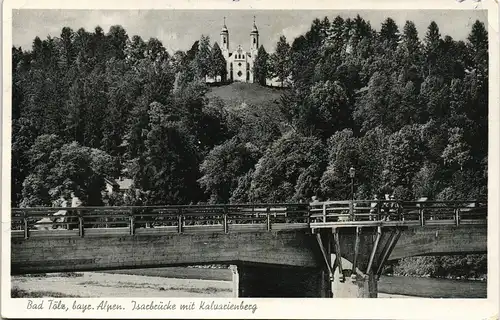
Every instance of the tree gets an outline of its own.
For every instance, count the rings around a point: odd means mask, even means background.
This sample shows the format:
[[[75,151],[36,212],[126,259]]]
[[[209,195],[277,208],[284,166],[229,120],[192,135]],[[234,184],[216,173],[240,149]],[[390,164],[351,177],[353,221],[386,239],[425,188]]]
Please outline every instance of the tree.
[[[444,150],[442,156],[445,165],[454,166],[462,170],[467,163],[467,162],[471,160],[470,152],[470,148],[464,140],[463,135],[463,129],[456,127],[450,129],[449,132],[448,144]]]
[[[228,203],[230,197],[238,185],[239,178],[253,168],[257,160],[255,150],[252,150],[250,145],[242,143],[239,139],[235,137],[212,149],[200,166],[200,172],[204,175],[198,180],[200,184],[204,189],[206,193],[210,195],[210,203]]]
[[[311,183],[308,187],[296,185],[299,183],[304,184],[303,178],[299,179],[304,171],[313,172],[318,173],[323,171],[325,163],[323,155],[323,146],[320,140],[315,137],[306,137],[293,132],[289,132],[273,143],[268,149],[256,165],[250,189],[250,200],[253,202],[286,202],[291,201],[306,200],[305,197],[312,193],[316,194],[319,193],[319,186],[317,183],[313,189]],[[310,176],[311,181],[318,181],[319,177],[314,178]],[[311,168],[315,166],[320,166],[320,169]],[[299,196],[304,198],[299,199]]]
[[[404,66],[403,70],[408,70],[404,73],[406,74],[406,79],[414,82],[418,91],[421,80],[421,74],[423,58],[422,53],[422,46],[418,36],[418,32],[415,25],[412,21],[406,21],[406,22],[403,28],[403,33],[401,37],[401,42],[398,47],[396,55],[399,62]]]
[[[147,43],[146,46],[146,57],[150,59],[152,61],[164,62],[168,57],[168,53],[163,45],[161,41],[156,38],[150,38]]]
[[[335,132],[351,125],[350,112],[346,92],[338,82],[327,81],[325,82],[318,82],[310,88],[310,93],[306,100],[305,105],[298,119],[299,127],[307,132],[307,128],[311,128],[315,133],[325,139],[332,135]]]
[[[275,52],[271,55],[270,60],[270,71],[273,77],[277,77],[281,83],[282,88],[290,73],[290,47],[287,41],[285,36],[281,36],[276,46]]]
[[[217,42],[215,42],[212,48],[211,55],[211,66],[209,74],[210,77],[215,78],[220,77],[220,82],[224,82],[226,81],[227,73],[227,63]]]
[[[329,138],[327,144],[329,152],[328,155],[328,165],[321,178],[321,187],[322,193],[326,198],[335,199],[347,199],[351,198],[351,191],[349,181],[349,167],[358,167],[357,141],[351,129],[346,129],[337,132]],[[358,179],[361,181],[364,179]]]
[[[410,126],[405,126],[400,130],[392,134],[389,138],[387,156],[385,167],[385,179],[388,190],[394,190],[398,187],[405,189],[403,194],[407,197],[411,195],[411,188],[414,176],[421,167],[424,155],[424,144],[422,140],[421,129],[419,125],[412,125]]]
[[[61,54],[61,58],[60,62],[63,69],[68,68],[70,67],[74,59],[74,51],[72,42],[74,34],[73,30],[72,29],[68,27],[64,27],[62,30],[61,34],[62,46],[61,45],[62,50]]]
[[[101,191],[104,190],[105,184],[104,179],[117,177],[118,169],[116,160],[101,150],[81,146],[75,142],[63,144],[59,136],[53,135],[41,135],[36,140],[28,153],[30,160],[29,166],[30,173],[23,182],[23,197],[22,206],[36,206],[51,205],[53,201],[62,197],[70,199],[72,193],[79,198],[87,205],[102,205]]]
[[[268,54],[262,45],[261,45],[258,50],[257,56],[256,56],[253,69],[254,74],[254,78],[260,85],[264,86],[266,85],[266,81],[268,74],[268,60],[269,56]]]
[[[211,67],[213,63],[211,59],[212,55],[211,54],[210,41],[210,37],[202,35],[199,42],[198,51],[197,51],[193,61],[193,67],[195,71],[196,78],[205,80],[205,77],[209,75]]]
[[[482,75],[487,77],[488,63],[488,33],[483,23],[477,20],[473,25],[471,32],[467,38],[467,42],[470,54],[470,59],[471,63],[470,67],[476,68],[480,71]]]
[[[382,24],[380,34],[380,41],[381,41],[386,44],[387,48],[394,50],[397,48],[398,43],[400,39],[399,31],[397,26],[395,22],[392,18],[387,18]]]
[[[124,59],[125,57],[124,50],[127,44],[128,36],[126,32],[122,26],[118,25],[112,25],[106,35],[106,42],[108,46],[107,55],[108,59],[112,57],[119,59]]]
[[[393,82],[391,78],[384,73],[380,72],[375,72],[370,79],[367,90],[357,99],[355,109],[353,113],[353,117],[361,127],[362,131],[365,132],[380,125],[393,129],[395,129],[391,120],[392,116],[391,110],[393,107],[390,102],[392,97],[391,90],[392,90]]]
[[[143,133],[146,137],[144,144],[144,152],[132,161],[129,168],[136,186],[147,193],[147,203],[154,204],[187,204],[200,200],[200,191],[197,183],[199,163],[199,158],[196,148],[196,143],[194,138],[186,127],[171,114],[167,108],[159,103],[152,103],[147,113],[148,124]]]
[[[134,35],[131,40],[129,39],[126,44],[124,51],[127,61],[133,64],[145,58],[145,54],[147,49],[147,45],[146,44],[140,36]]]
[[[441,36],[439,30],[439,28],[433,20],[428,27],[428,29],[424,39],[424,48],[426,57],[426,61],[428,65],[428,67],[426,71],[426,75],[432,75],[436,74],[437,70],[437,64],[440,54]]]

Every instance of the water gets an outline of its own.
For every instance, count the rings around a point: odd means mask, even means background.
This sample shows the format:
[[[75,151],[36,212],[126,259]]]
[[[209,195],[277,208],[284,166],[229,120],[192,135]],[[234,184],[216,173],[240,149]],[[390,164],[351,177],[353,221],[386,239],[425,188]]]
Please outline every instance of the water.
[[[382,276],[378,284],[378,288],[381,293],[397,294],[413,296],[433,298],[487,298],[487,281],[456,280],[446,279],[424,278],[396,276]]]

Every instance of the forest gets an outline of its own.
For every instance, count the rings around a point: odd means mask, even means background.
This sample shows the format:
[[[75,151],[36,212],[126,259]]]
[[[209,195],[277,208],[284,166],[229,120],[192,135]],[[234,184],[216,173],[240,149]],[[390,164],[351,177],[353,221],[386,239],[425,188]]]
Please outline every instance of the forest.
[[[261,46],[253,69],[260,85],[265,85],[267,78],[280,79],[282,95],[277,104],[231,107],[220,98],[206,95],[213,89],[204,81],[208,76],[226,79],[225,62],[218,44],[203,35],[186,51],[168,52],[162,42],[155,38],[145,40],[136,35],[130,37],[122,26],[112,26],[107,33],[98,26],[92,31],[63,27],[59,37],[35,38],[31,48],[12,47],[12,166],[11,203],[13,207],[51,206],[54,200],[74,194],[86,205],[130,205],[309,201],[313,195],[323,199],[350,199],[349,167],[356,167],[355,198],[366,199],[391,192],[399,200],[414,200],[424,196],[432,200],[487,199],[488,114],[488,34],[483,22],[474,22],[467,38],[461,41],[441,34],[437,23],[431,22],[424,35],[419,35],[413,21],[407,21],[401,29],[392,18],[387,18],[378,29],[359,16],[315,19],[306,33],[289,41],[282,35],[270,54]],[[126,198],[104,192],[106,179],[126,177],[134,181]]]

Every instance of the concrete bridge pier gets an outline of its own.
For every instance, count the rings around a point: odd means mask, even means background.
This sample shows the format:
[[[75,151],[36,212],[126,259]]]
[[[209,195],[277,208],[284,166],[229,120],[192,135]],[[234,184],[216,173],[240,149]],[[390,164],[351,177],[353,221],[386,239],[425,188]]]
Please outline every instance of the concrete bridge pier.
[[[332,288],[332,294],[334,298],[377,298],[378,294],[378,280],[376,276],[371,272],[368,274],[363,275],[357,274],[352,274],[348,277],[346,277],[342,282],[340,276],[334,277],[334,278],[331,284]]]
[[[376,298],[378,295],[378,288],[377,283],[382,271],[384,265],[387,261],[401,234],[401,228],[391,228],[371,227],[327,228],[315,231],[318,243],[323,254],[327,269],[331,271],[331,297],[338,298]]]

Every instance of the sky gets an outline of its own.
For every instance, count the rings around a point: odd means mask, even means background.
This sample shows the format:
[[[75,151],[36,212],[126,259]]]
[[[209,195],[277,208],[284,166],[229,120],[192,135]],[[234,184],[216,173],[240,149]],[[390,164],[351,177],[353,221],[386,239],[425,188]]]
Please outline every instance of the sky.
[[[358,14],[370,23],[377,31],[387,17],[393,18],[401,29],[407,19],[414,22],[422,39],[430,22],[434,21],[438,24],[442,36],[449,35],[456,40],[465,40],[474,22],[479,20],[487,24],[487,11],[471,10],[316,10],[96,10],[22,9],[13,11],[13,23],[12,27],[13,45],[25,49],[30,49],[33,40],[37,35],[43,40],[48,36],[59,37],[63,27],[68,26],[75,31],[82,27],[91,32],[97,25],[101,26],[106,33],[112,25],[122,25],[129,36],[138,35],[146,40],[152,37],[158,38],[169,51],[188,50],[202,34],[210,36],[212,42],[216,41],[220,43],[220,32],[225,16],[230,38],[230,49],[235,50],[239,44],[246,50],[249,46],[249,36],[255,17],[260,36],[259,40],[268,52],[273,52],[277,41],[284,34],[289,42],[309,29],[313,19],[327,17],[332,21],[338,14],[344,18],[354,17]]]

